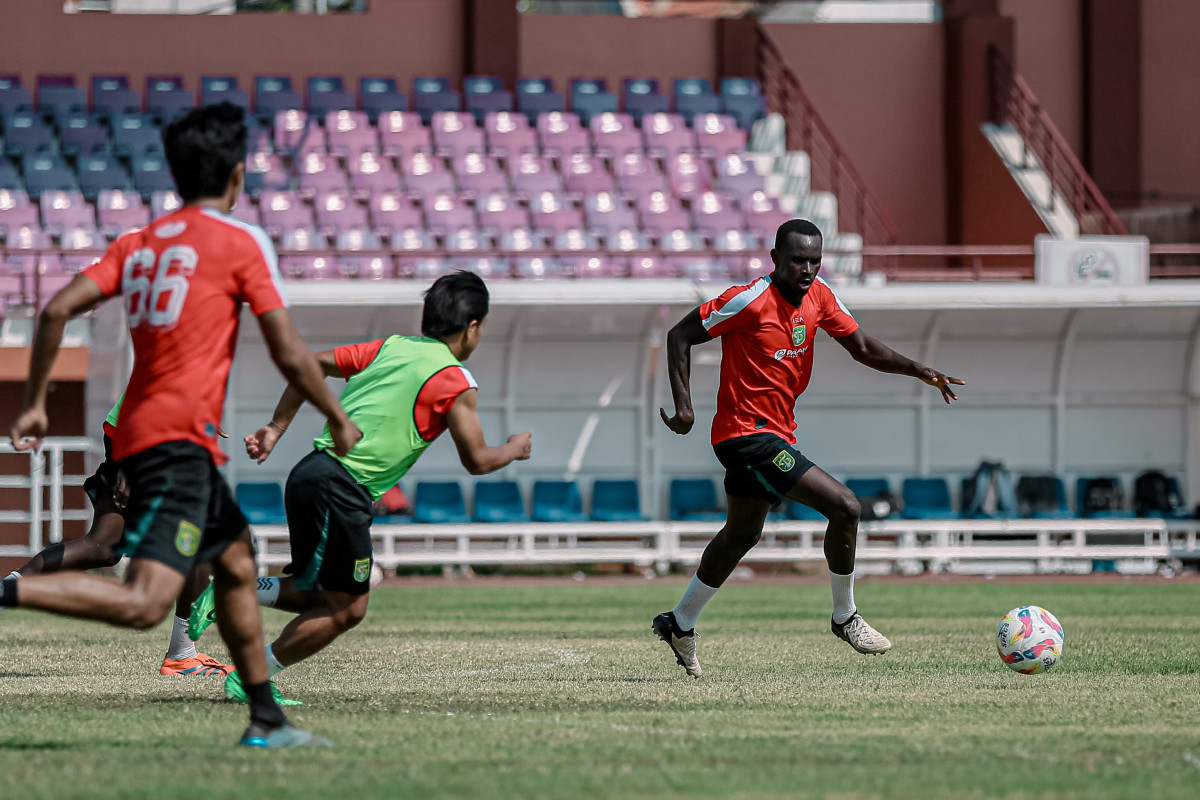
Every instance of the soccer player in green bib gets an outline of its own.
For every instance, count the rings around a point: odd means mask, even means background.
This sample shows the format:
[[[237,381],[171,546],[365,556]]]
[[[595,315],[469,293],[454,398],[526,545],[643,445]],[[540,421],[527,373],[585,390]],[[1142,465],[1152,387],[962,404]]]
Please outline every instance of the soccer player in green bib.
[[[342,347],[316,354],[327,376],[348,380],[339,403],[363,432],[363,438],[346,457],[333,454],[328,431],[314,441],[315,449],[292,469],[284,489],[292,558],[283,578],[259,579],[259,603],[298,614],[265,650],[270,675],[317,653],[339,636],[359,624],[366,614],[373,556],[370,532],[372,504],[399,481],[439,435],[449,428],[463,465],[473,475],[487,474],[531,455],[531,433],[513,434],[502,446],[487,446],[477,412],[477,383],[462,364],[478,346],[485,326],[490,298],[484,281],[473,273],[459,271],[437,279],[425,295],[420,337],[393,336],[384,340]],[[263,463],[304,402],[290,385],[282,396],[269,423],[245,439],[248,456]],[[192,629],[197,636],[204,630],[208,605],[204,596],[193,606]],[[240,676],[234,671],[225,682],[226,697],[245,702]]]

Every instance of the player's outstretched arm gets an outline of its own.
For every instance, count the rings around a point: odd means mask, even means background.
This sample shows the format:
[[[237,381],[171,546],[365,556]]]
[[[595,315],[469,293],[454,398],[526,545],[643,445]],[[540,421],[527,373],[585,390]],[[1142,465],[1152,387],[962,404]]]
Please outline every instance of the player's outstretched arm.
[[[290,425],[304,402],[304,396],[292,384],[288,383],[273,413],[271,421],[254,433],[244,438],[248,456],[259,464],[263,463],[269,456],[277,442]],[[315,357],[325,377],[343,377],[332,350],[317,352]]]
[[[931,368],[914,361],[898,353],[878,340],[867,335],[858,328],[854,333],[840,337],[834,337],[856,361],[880,372],[911,376],[939,390],[947,404],[958,399],[951,387],[953,385],[965,385],[964,381],[949,377]]]
[[[48,428],[48,419],[45,408],[46,396],[50,373],[59,351],[63,332],[70,319],[100,303],[106,297],[98,284],[90,278],[80,275],[53,297],[41,312],[33,343],[29,374],[26,384],[22,412],[11,428],[12,443],[17,450],[25,450],[38,447]]]
[[[705,328],[698,308],[693,310],[668,331],[666,347],[669,379],[676,413],[669,417],[664,409],[660,407],[660,416],[669,429],[680,435],[688,434],[694,424],[695,417],[690,394],[690,351],[693,346],[709,341],[713,338]]]
[[[481,475],[496,471],[516,460],[528,460],[531,454],[531,432],[510,435],[505,444],[498,446],[487,446],[477,412],[477,391],[470,388],[459,395],[447,415],[447,424],[463,465],[471,475]]]
[[[272,360],[288,382],[290,388],[294,388],[303,399],[313,404],[326,418],[336,454],[342,456],[348,453],[362,436],[361,432],[345,413],[324,381],[322,369],[313,354],[300,338],[286,308],[278,308],[260,315],[257,319],[269,349]]]

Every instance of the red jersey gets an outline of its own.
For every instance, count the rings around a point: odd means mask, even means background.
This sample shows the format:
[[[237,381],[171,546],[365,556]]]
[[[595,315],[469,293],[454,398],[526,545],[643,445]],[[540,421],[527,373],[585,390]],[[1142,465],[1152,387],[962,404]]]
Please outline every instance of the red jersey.
[[[218,465],[228,460],[218,446],[218,428],[222,415],[228,375],[233,360],[242,303],[247,302],[256,316],[287,306],[272,242],[262,229],[210,209],[187,207],[157,220],[144,229],[128,232],[111,245],[104,257],[81,273],[93,280],[107,297],[122,293],[136,359],[114,440],[113,455],[118,461],[167,441],[192,441],[206,448]]]
[[[711,443],[768,431],[795,445],[795,406],[798,396],[804,392],[811,377],[814,337],[818,327],[839,338],[854,333],[859,326],[825,282],[817,277],[797,308],[786,301],[767,275],[747,285],[733,287],[699,307],[705,329],[714,337],[722,337],[722,357],[716,416],[713,421]]]

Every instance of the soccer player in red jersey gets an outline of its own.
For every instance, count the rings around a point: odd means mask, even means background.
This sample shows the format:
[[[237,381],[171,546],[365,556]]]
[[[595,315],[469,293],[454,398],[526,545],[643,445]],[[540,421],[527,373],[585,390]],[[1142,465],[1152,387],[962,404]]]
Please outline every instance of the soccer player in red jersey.
[[[811,378],[815,329],[824,329],[860,363],[879,371],[913,377],[939,390],[947,404],[957,399],[951,387],[964,383],[909,359],[862,332],[852,316],[818,275],[822,256],[821,231],[808,220],[793,219],[779,227],[771,256],[775,270],[750,284],[734,287],[689,313],[669,332],[667,348],[668,367],[676,413],[670,417],[660,408],[663,422],[676,434],[687,434],[695,423],[689,384],[691,347],[721,336],[722,357],[717,409],[711,433],[715,454],[726,470],[724,483],[728,501],[727,522],[705,549],[697,571],[676,608],[653,619],[653,631],[667,642],[689,675],[701,676],[693,631],[702,610],[744,556],[759,540],[767,513],[786,498],[810,506],[829,520],[824,545],[833,595],[832,632],[861,653],[883,653],[892,646],[889,640],[866,623],[856,610],[853,593],[855,547],[861,506],[851,491],[814,464],[795,448],[795,403]]]
[[[273,247],[263,230],[228,216],[244,186],[247,133],[242,110],[227,103],[192,110],[163,129],[165,152],[184,207],[118,239],[102,258],[51,299],[42,313],[35,339],[23,410],[10,432],[17,449],[36,448],[49,427],[45,406],[49,375],[67,320],[112,296],[122,293],[136,359],[113,443],[113,455],[130,488],[120,551],[132,558],[123,583],[81,573],[61,573],[0,581],[0,603],[140,629],[156,626],[169,612],[194,561],[212,562],[218,625],[250,698],[250,724],[239,743],[263,749],[325,742],[290,725],[272,693],[268,679],[256,589],[257,572],[248,524],[216,466],[227,461],[218,444],[218,430],[243,302],[255,313],[272,359],[286,379],[327,417],[335,452],[347,454],[361,435],[325,386],[319,364],[295,331],[282,290]]]

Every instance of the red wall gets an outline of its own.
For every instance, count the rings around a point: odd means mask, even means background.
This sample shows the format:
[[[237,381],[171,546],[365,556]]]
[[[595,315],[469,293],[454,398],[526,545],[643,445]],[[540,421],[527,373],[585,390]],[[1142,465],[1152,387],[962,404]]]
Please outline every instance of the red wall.
[[[1001,0],[1001,13],[1016,21],[1015,67],[1028,83],[1077,155],[1083,155],[1083,92],[1084,78],[1082,0]]]
[[[938,244],[946,242],[946,184],[944,124],[944,33],[942,25],[806,24],[778,24],[765,27],[866,182],[888,208],[899,229],[902,244]]]
[[[687,77],[716,79],[718,45],[716,20],[676,18],[658,19],[629,19],[622,17],[524,14],[520,22],[520,72],[527,76],[548,76],[554,79],[558,90],[569,96],[569,80],[573,77],[599,77],[607,79],[610,91],[620,95],[621,77],[646,77],[659,79],[662,91],[669,93],[671,79]]]
[[[20,72],[26,85],[32,85],[37,73],[74,73],[80,85],[92,74],[128,74],[136,87],[143,88],[146,74],[183,74],[188,89],[198,90],[201,74],[235,74],[244,88],[251,89],[255,74],[286,74],[296,80],[309,75],[340,75],[355,89],[358,77],[366,75],[398,76],[406,88],[415,74],[461,76],[463,60],[463,0],[373,0],[365,15],[242,14],[234,16],[160,16],[156,15],[64,14],[60,1],[6,3],[0,31],[0,73]]]
[[[1155,0],[1141,4],[1142,22],[1142,188],[1144,192],[1200,201],[1200,4],[1192,0]]]

